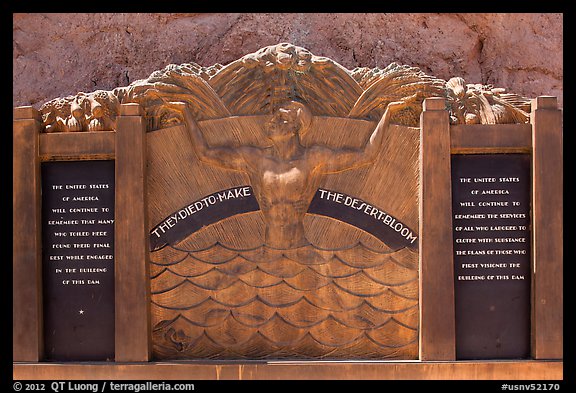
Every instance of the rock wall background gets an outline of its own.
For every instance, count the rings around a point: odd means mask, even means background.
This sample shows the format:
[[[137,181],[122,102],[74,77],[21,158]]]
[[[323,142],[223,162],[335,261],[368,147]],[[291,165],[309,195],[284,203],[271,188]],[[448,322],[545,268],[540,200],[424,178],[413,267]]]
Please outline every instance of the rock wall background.
[[[383,68],[393,61],[417,67],[429,74],[446,80],[459,75],[469,83],[491,84],[525,96],[558,95],[559,107],[563,107],[563,15],[530,13],[419,14],[386,14],[250,13],[183,14],[100,13],[86,14],[36,13],[32,14],[13,14],[13,106],[32,105],[37,108],[46,101],[58,97],[101,89],[110,90],[143,78],[171,63],[177,64],[192,62],[205,66],[228,63],[265,46],[285,42],[304,47],[316,55],[329,57],[350,70],[356,67]]]

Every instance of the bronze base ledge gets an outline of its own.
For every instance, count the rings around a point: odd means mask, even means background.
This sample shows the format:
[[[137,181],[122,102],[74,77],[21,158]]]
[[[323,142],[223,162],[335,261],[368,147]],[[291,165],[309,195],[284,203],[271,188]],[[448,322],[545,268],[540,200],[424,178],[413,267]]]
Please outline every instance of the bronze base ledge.
[[[510,360],[506,361],[446,361],[440,362],[426,361],[322,361],[230,362],[203,362],[189,361],[175,362],[117,363],[13,363],[13,380],[200,380],[393,380],[563,380],[563,360]]]

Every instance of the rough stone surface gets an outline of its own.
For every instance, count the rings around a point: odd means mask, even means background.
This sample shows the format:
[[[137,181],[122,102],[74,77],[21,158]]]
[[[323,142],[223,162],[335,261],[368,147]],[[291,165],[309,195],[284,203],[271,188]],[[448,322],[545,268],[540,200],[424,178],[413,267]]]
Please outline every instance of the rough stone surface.
[[[206,67],[217,63],[226,64],[265,46],[286,42],[306,48],[316,55],[329,57],[350,70],[356,67],[384,67],[393,61],[419,67],[426,73],[445,80],[459,75],[469,83],[491,84],[525,96],[558,95],[559,107],[563,102],[563,14],[516,13],[512,14],[424,14],[301,14],[229,13],[213,14],[136,14],[118,13],[75,14],[13,14],[13,106],[32,105],[37,108],[49,99],[78,93],[124,86],[170,64],[194,62]]]

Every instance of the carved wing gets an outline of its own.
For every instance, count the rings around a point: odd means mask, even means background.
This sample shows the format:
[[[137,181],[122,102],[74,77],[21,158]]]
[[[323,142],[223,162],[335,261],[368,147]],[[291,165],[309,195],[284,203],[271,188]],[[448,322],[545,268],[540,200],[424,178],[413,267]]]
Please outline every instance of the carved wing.
[[[384,69],[374,68],[375,69],[359,68],[355,69],[352,75],[358,80],[364,91],[355,103],[348,116],[355,118],[368,118],[372,120],[376,120],[381,117],[390,102],[400,100],[419,92],[423,98],[413,102],[410,106],[393,117],[391,122],[412,126],[418,125],[422,99],[429,97],[445,96],[444,80],[427,75],[418,68],[392,63]]]
[[[313,55],[306,49],[285,43],[263,48],[256,52],[245,56],[222,68],[208,81],[233,114],[270,114],[278,103],[288,100],[301,100],[305,102],[314,115],[346,116],[363,90],[346,69],[330,59]]]
[[[152,120],[153,124],[149,124],[150,129],[162,128],[180,122],[180,114],[164,104],[168,101],[178,101],[187,103],[192,110],[197,120],[217,118],[231,116],[230,112],[217,94],[206,81],[215,72],[222,66],[218,64],[209,68],[205,68],[193,63],[186,63],[179,65],[170,65],[159,71],[152,73],[149,78],[137,81],[125,88],[123,103],[129,103],[133,102],[141,104],[145,109],[147,117]]]

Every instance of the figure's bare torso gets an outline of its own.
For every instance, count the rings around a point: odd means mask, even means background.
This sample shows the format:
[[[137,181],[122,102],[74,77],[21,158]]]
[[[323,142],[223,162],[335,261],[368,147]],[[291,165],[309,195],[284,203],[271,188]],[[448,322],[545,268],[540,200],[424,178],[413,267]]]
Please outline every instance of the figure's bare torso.
[[[303,219],[310,201],[313,196],[314,188],[310,186],[315,183],[314,168],[306,154],[302,154],[290,159],[283,159],[263,153],[257,160],[253,160],[247,170],[257,199],[267,224],[266,235],[268,243],[274,247],[283,248],[297,247],[306,243],[304,235]]]

